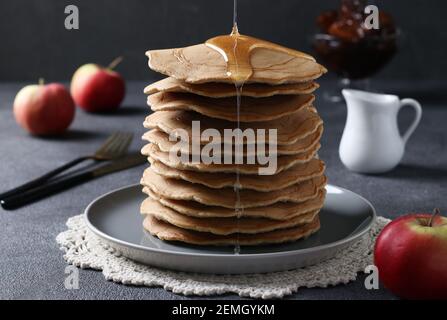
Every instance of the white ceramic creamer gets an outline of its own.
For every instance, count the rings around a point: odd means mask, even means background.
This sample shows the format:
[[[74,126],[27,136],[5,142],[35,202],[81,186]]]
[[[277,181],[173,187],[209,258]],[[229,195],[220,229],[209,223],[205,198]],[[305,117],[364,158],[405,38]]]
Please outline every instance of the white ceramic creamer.
[[[356,90],[345,89],[342,92],[347,104],[347,122],[342,137],[339,149],[340,158],[344,165],[350,170],[361,173],[367,173],[372,174],[383,173],[391,170],[399,164],[404,154],[406,143],[420,122],[422,114],[422,109],[420,104],[414,99],[404,99],[400,100],[398,96],[393,95],[372,93]],[[400,134],[397,122],[398,111],[404,106],[412,106],[415,110],[415,119],[402,137]]]

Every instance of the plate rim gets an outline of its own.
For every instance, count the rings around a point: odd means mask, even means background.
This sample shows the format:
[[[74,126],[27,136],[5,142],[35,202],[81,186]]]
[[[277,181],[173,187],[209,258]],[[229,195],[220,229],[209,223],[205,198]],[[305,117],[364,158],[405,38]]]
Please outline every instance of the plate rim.
[[[113,237],[101,231],[92,224],[89,219],[89,213],[92,206],[102,199],[114,193],[128,189],[135,188],[142,185],[136,183],[114,189],[95,198],[88,204],[83,213],[83,217],[88,229],[98,236],[102,238],[122,246],[149,252],[176,256],[197,257],[206,257],[232,259],[245,259],[269,257],[280,257],[300,254],[304,254],[335,248],[351,242],[361,237],[370,230],[377,217],[376,209],[374,207],[371,202],[362,196],[350,190],[331,184],[327,184],[326,187],[332,187],[357,196],[369,206],[372,211],[372,218],[368,224],[360,231],[356,233],[331,243],[303,249],[298,249],[286,251],[282,251],[267,253],[234,254],[208,253],[202,253],[180,252],[157,248],[150,248],[139,244],[135,244],[119,239]]]

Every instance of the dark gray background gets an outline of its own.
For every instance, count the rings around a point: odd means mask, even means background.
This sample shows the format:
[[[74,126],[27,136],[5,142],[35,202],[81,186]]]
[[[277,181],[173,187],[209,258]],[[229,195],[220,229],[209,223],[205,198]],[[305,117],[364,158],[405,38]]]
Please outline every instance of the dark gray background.
[[[0,81],[31,81],[43,76],[49,81],[70,79],[75,69],[81,64],[88,62],[107,64],[116,56],[123,55],[127,58],[120,68],[127,80],[146,80],[150,77],[144,53],[147,49],[175,47],[202,42],[212,36],[230,32],[233,0],[74,0],[0,0]],[[411,0],[373,1],[381,9],[391,13],[404,33],[404,37],[399,55],[379,76],[385,78],[403,78],[417,81],[444,78],[447,73],[445,58],[447,54],[447,22],[445,18],[447,4],[446,0]],[[309,37],[315,30],[315,18],[322,10],[336,7],[339,1],[325,0],[239,0],[240,32],[263,38],[305,51],[310,51]],[[64,27],[64,7],[69,4],[79,5],[80,13],[80,31],[67,31]]]

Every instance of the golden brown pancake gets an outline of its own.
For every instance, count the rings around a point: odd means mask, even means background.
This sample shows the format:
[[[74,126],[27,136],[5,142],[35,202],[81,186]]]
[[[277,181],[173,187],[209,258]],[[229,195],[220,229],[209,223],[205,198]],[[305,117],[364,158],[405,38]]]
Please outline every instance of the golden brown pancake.
[[[262,165],[257,163],[256,159],[254,159],[255,164],[247,164],[247,159],[242,159],[244,164],[234,164],[236,163],[228,164],[223,163],[219,164],[212,163],[208,164],[203,162],[181,161],[177,161],[177,158],[171,159],[170,154],[162,151],[154,144],[148,144],[142,148],[141,153],[155,160],[162,162],[164,165],[181,170],[187,170],[203,172],[223,172],[232,173],[239,172],[242,174],[265,174],[260,170],[263,168],[268,168],[268,164]],[[295,165],[309,162],[311,160],[316,156],[320,147],[319,143],[307,152],[299,154],[291,155],[277,156],[275,169],[271,163],[271,172],[267,172],[269,176],[279,173],[290,168]]]
[[[182,154],[193,155],[200,155],[203,149],[203,145],[201,146],[199,151],[193,151],[191,142],[189,145],[183,144],[176,145],[178,142],[169,141],[169,135],[158,129],[153,129],[143,134],[142,139],[150,142],[154,144],[163,152],[170,152],[173,148],[177,148]],[[271,150],[272,154],[283,155],[291,155],[308,152],[316,146],[319,142],[323,133],[323,127],[322,125],[318,127],[316,132],[292,144],[278,145],[276,147],[276,153]],[[227,149],[227,144],[220,144],[220,154],[223,156],[240,154],[234,148],[234,144],[230,145],[231,148]],[[244,145],[242,154],[246,157],[256,155],[256,148],[249,148]],[[269,150],[270,146],[266,145],[265,149]],[[232,153],[228,153],[230,149]]]
[[[194,154],[197,155],[202,152],[203,147],[201,145],[199,152],[193,152],[191,145],[181,144],[177,146],[175,141],[169,141],[169,135],[158,129],[153,129],[143,134],[142,139],[150,142],[154,144],[163,152],[170,152],[173,148],[177,148],[181,153],[190,155]],[[276,155],[290,155],[308,152],[316,145],[319,143],[323,132],[323,127],[322,125],[318,127],[316,132],[304,138],[297,141],[296,143],[287,145],[276,145]],[[243,151],[243,156],[251,156],[256,155],[256,149],[251,149],[244,146]],[[222,155],[230,155],[226,148],[226,144],[221,144],[220,149]],[[231,155],[236,154],[236,150],[234,150],[234,144],[232,144]],[[269,145],[267,145],[265,150],[269,150]]]
[[[149,214],[143,221],[143,226],[148,232],[162,240],[171,241],[176,241],[199,245],[214,245],[218,246],[231,245],[255,245],[279,243],[294,241],[307,237],[319,230],[320,226],[320,222],[318,216],[311,222],[305,225],[262,233],[252,234],[234,234],[225,236],[208,233],[189,230],[180,228],[166,222],[159,220]]]
[[[149,67],[155,71],[188,83],[202,83],[215,82],[234,83],[227,73],[227,64],[222,55],[215,50],[210,48],[204,44],[200,44],[183,48],[158,50],[150,50],[146,54],[149,58]],[[252,51],[250,58],[250,63],[253,70],[253,74],[247,83],[263,83],[275,85],[289,83],[295,83],[308,82],[318,78],[328,71],[324,67],[318,64],[312,56],[302,53],[298,56],[292,56],[286,53],[262,48]]]
[[[141,180],[141,184],[161,196],[166,198],[178,200],[192,200],[206,205],[215,206],[219,206],[236,209],[238,201],[240,208],[247,208],[265,206],[282,201],[303,202],[316,197],[321,189],[326,185],[326,177],[322,176],[299,183],[293,185],[282,189],[269,192],[262,192],[244,189],[239,192],[240,202],[237,198],[237,195],[233,188],[223,188],[216,192],[216,190],[199,184],[195,184],[181,180],[166,178],[160,176],[151,170],[146,170]],[[147,190],[143,190],[147,195]]]
[[[183,110],[196,112],[212,118],[234,121],[238,121],[237,105],[234,98],[223,98],[217,99],[205,97],[187,93],[156,93],[148,97],[148,103],[153,111],[162,111]],[[307,95],[286,95],[263,98],[259,98],[243,97],[240,106],[239,118],[241,122],[255,122],[273,120],[290,115],[310,106],[315,101],[315,96],[311,94]]]
[[[209,206],[194,201],[184,200],[177,200],[164,198],[147,188],[146,189],[146,193],[153,199],[157,200],[165,206],[173,209],[185,215],[201,218],[218,217],[225,218],[236,217],[240,214],[241,217],[266,218],[277,220],[287,220],[314,210],[320,210],[323,206],[326,192],[324,188],[320,189],[316,197],[303,202],[278,202],[271,205],[260,207],[246,208],[242,211],[238,212],[232,208],[227,208],[216,206]]]
[[[198,84],[191,84],[177,80],[171,77],[169,77],[147,86],[144,90],[144,93],[150,95],[161,92],[191,93],[212,98],[223,98],[236,96],[236,92],[234,84],[220,83],[214,82]],[[309,94],[315,91],[320,86],[315,82],[310,81],[310,82],[297,83],[278,85],[274,86],[266,84],[258,83],[244,85],[240,95],[244,96],[255,97],[255,98],[268,97],[276,95],[286,95]]]
[[[324,162],[318,159],[313,159],[306,163],[296,165],[275,175],[270,176],[262,175],[249,175],[243,174],[239,176],[239,181],[237,181],[237,177],[235,173],[230,173],[212,172],[214,173],[196,171],[180,170],[167,166],[160,162],[150,158],[151,168],[157,174],[167,178],[184,180],[189,182],[201,184],[211,188],[219,189],[227,187],[234,187],[238,185],[242,189],[247,189],[265,192],[282,189],[297,183],[317,177],[323,174],[325,167]],[[150,168],[145,169],[150,171]]]
[[[322,119],[311,108],[307,108],[286,117],[270,121],[244,123],[240,123],[240,127],[243,135],[249,128],[252,132],[256,141],[248,141],[248,137],[243,139],[243,143],[246,144],[269,142],[269,130],[273,129],[276,130],[276,144],[280,146],[283,145],[295,145],[288,148],[292,150],[299,149],[299,141],[314,134],[322,125]],[[179,130],[186,131],[190,140],[194,139],[204,144],[211,142],[209,138],[204,137],[202,134],[205,130],[212,129],[219,131],[221,143],[236,143],[235,139],[231,136],[225,135],[225,129],[233,130],[237,129],[237,123],[219,119],[215,119],[204,116],[194,112],[178,110],[179,111],[164,111],[156,112],[145,118],[144,126],[149,129],[158,129],[169,135],[179,137]],[[193,121],[199,121],[201,131],[193,134],[192,127]],[[265,132],[265,138],[260,134]],[[304,145],[310,145],[307,140]]]
[[[287,220],[276,220],[265,218],[242,218],[238,219],[230,218],[197,218],[181,214],[170,208],[164,206],[159,202],[149,197],[142,203],[141,209],[141,213],[145,215],[149,215],[178,227],[185,229],[203,232],[207,232],[219,235],[228,235],[236,233],[242,233],[253,234],[294,227],[299,225],[303,225],[312,222],[318,213],[318,211],[314,211],[303,214]]]

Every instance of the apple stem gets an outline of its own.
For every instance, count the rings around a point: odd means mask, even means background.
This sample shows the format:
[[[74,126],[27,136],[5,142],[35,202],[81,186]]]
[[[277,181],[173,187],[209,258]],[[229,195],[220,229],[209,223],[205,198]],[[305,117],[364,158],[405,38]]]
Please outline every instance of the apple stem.
[[[121,55],[120,57],[115,58],[109,65],[107,68],[107,69],[112,70],[118,66],[123,60],[124,59]]]
[[[44,85],[45,83],[45,82],[44,78],[39,78],[38,83],[40,85]]]
[[[440,215],[440,209],[436,208],[433,211],[433,213],[428,223],[428,226],[431,227],[432,227],[434,219],[436,216]]]

